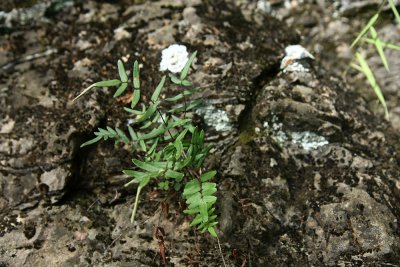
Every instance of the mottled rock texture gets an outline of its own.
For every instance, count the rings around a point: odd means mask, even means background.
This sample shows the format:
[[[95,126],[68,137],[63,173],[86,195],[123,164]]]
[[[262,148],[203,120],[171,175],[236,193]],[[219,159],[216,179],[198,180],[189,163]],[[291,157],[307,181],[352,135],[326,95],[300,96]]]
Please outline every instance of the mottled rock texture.
[[[209,141],[215,144],[215,149],[207,162],[208,167],[218,169],[220,227],[219,232],[226,261],[231,266],[394,266],[400,262],[399,202],[400,198],[399,135],[369,110],[367,102],[359,95],[350,91],[346,84],[320,67],[317,59],[310,73],[280,73],[279,68],[286,45],[299,43],[299,38],[295,31],[276,19],[245,6],[239,7],[229,1],[146,1],[132,5],[125,0],[115,4],[94,1],[76,2],[58,6],[44,5],[44,18],[31,17],[31,23],[1,24],[0,51],[2,67],[0,77],[0,266],[152,266],[163,265],[155,232],[158,227],[164,230],[167,266],[222,266],[215,239],[199,235],[189,228],[189,220],[182,215],[179,199],[157,190],[155,184],[149,186],[143,196],[137,220],[134,224],[129,223],[130,206],[135,190],[121,188],[128,178],[121,174],[122,168],[129,168],[132,155],[123,147],[106,142],[81,150],[78,145],[90,137],[94,128],[106,125],[125,127],[128,117],[122,111],[122,101],[113,101],[111,90],[97,89],[73,105],[70,101],[86,86],[95,81],[117,77],[116,62],[120,57],[131,63],[137,58],[142,64],[142,82],[147,94],[156,86],[161,76],[159,70],[160,50],[174,43],[185,44],[190,52],[198,49],[198,58],[194,65],[192,77],[203,89],[200,96],[206,99],[206,107],[198,113],[198,123],[206,128]],[[221,116],[206,115],[210,110]]]

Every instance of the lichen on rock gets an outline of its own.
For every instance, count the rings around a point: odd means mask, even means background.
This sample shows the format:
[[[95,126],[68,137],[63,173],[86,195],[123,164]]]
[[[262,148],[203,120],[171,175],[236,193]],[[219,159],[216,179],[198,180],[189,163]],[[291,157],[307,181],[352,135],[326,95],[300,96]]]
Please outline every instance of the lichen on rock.
[[[111,117],[119,127],[124,128],[129,117],[119,111],[121,103],[110,100],[113,92],[103,89],[96,90],[82,101],[71,105],[70,100],[83,88],[95,81],[111,78],[117,73],[115,63],[120,56],[130,62],[138,58],[143,64],[144,98],[159,80],[160,50],[174,43],[185,43],[190,51],[199,50],[192,82],[202,88],[197,96],[205,100],[206,105],[198,114],[215,138],[205,137],[215,148],[206,166],[218,169],[217,181],[221,188],[218,200],[221,217],[220,238],[222,250],[229,265],[243,265],[243,256],[255,266],[359,266],[392,266],[400,263],[399,206],[399,135],[387,124],[378,119],[369,109],[365,98],[351,91],[344,82],[333,76],[317,62],[308,72],[280,72],[279,67],[287,45],[300,43],[298,35],[279,21],[257,9],[257,1],[147,1],[129,6],[118,3],[79,2],[47,19],[52,23],[36,20],[34,26],[17,27],[1,36],[1,63],[14,62],[0,77],[0,135],[0,265],[19,266],[148,266],[161,265],[160,244],[153,235],[155,227],[162,227],[166,234],[167,264],[181,266],[200,263],[207,266],[220,266],[220,257],[217,250],[207,250],[216,244],[189,231],[189,219],[179,215],[180,204],[172,197],[169,202],[155,187],[146,192],[152,198],[144,202],[136,224],[131,224],[127,215],[136,190],[122,187],[127,178],[119,171],[130,166],[131,153],[123,148],[117,151],[114,144],[104,142],[85,150],[77,149],[93,129],[109,123]],[[43,43],[55,49],[53,53],[26,61],[14,61],[41,50]],[[271,1],[272,15],[279,7],[282,17],[285,1]],[[240,252],[238,257],[227,256],[232,250]]]
[[[217,108],[211,105],[206,105],[196,110],[196,113],[200,115],[203,118],[206,125],[211,127],[215,129],[215,130],[219,132],[223,132],[232,130],[232,125],[230,120],[225,110],[217,109]]]

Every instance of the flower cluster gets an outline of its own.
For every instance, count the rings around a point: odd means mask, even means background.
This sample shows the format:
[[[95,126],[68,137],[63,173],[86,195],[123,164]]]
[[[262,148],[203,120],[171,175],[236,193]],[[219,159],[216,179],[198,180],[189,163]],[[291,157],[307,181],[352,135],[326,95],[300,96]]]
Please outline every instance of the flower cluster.
[[[186,47],[182,45],[175,44],[170,46],[162,51],[162,59],[160,65],[160,71],[164,71],[168,70],[173,73],[177,73],[181,72],[189,58],[188,57],[188,53]]]
[[[308,52],[305,48],[300,45],[290,45],[285,48],[285,52],[286,54],[284,58],[282,59],[280,68],[285,72],[296,72],[294,71],[303,72],[308,72],[310,68],[309,61],[309,60],[313,60],[314,58],[311,53]]]

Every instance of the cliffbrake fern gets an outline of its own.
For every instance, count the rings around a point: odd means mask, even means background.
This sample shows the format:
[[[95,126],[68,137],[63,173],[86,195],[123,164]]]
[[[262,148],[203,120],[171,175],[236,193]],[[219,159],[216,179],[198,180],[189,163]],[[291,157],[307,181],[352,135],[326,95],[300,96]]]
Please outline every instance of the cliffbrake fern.
[[[123,107],[133,118],[132,123],[127,126],[128,134],[118,128],[100,128],[94,133],[95,138],[83,143],[81,147],[93,144],[101,140],[113,139],[116,143],[121,142],[129,145],[132,151],[141,151],[144,157],[132,160],[133,168],[122,172],[133,179],[124,185],[127,186],[137,183],[138,187],[130,221],[134,221],[142,189],[153,180],[158,181],[159,188],[166,190],[173,188],[178,191],[183,191],[182,195],[187,204],[187,209],[183,212],[194,217],[190,226],[195,226],[202,232],[208,231],[212,236],[217,236],[215,229],[217,215],[214,214],[215,209],[214,205],[217,199],[214,195],[217,190],[216,184],[209,181],[216,175],[216,171],[201,172],[204,161],[212,147],[204,144],[204,132],[193,125],[192,120],[185,116],[186,112],[198,107],[201,103],[201,99],[193,100],[186,99],[199,90],[187,78],[190,67],[196,55],[196,52],[192,54],[178,77],[172,74],[168,76],[170,81],[175,84],[184,87],[180,93],[172,97],[161,99],[160,95],[167,82],[167,76],[163,76],[153,93],[148,103],[141,103],[141,109],[136,109],[141,99],[141,88],[138,62],[134,61],[132,82],[128,79],[123,62],[119,59],[118,63],[119,79],[109,80],[95,83],[87,88],[72,101],[74,101],[95,87],[118,87],[113,98],[120,96],[127,91],[132,83],[132,99],[129,107]]]

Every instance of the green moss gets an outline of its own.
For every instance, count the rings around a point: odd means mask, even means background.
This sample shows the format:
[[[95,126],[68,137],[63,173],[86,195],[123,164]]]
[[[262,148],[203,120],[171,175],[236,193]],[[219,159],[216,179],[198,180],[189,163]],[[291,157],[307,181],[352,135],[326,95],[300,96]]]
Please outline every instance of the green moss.
[[[254,128],[251,128],[247,129],[241,133],[240,132],[239,139],[239,143],[243,145],[248,143],[252,141],[253,141],[256,136],[256,134],[254,130]]]

